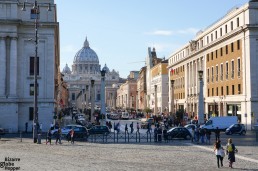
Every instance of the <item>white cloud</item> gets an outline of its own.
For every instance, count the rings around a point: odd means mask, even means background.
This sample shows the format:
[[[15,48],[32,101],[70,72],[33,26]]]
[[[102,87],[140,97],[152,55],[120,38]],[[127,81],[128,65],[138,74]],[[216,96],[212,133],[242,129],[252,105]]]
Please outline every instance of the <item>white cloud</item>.
[[[168,36],[172,35],[174,33],[172,31],[166,30],[158,30],[151,32],[150,32],[146,34],[155,35]]]
[[[195,34],[201,29],[192,28],[188,28],[183,30],[178,30],[177,32],[180,34]]]
[[[145,34],[153,35],[164,36],[169,36],[177,34],[196,34],[199,30],[200,29],[192,28],[185,28],[187,29],[175,30],[157,30],[150,32],[146,32]]]
[[[78,51],[78,48],[72,45],[66,45],[62,47],[61,48],[61,52],[63,52],[70,53],[70,52],[74,53],[74,52]]]

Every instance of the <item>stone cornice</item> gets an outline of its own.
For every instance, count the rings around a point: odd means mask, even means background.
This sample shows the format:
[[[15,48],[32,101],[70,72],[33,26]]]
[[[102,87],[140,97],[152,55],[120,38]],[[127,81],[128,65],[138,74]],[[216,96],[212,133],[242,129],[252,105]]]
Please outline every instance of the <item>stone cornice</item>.
[[[35,22],[33,21],[24,21],[17,19],[19,20],[15,19],[0,19],[0,24],[3,25],[21,25],[28,26],[35,25]],[[40,27],[48,27],[59,26],[59,23],[57,22],[40,22],[39,20],[38,24],[39,22]]]
[[[18,19],[0,19],[0,24],[17,24],[15,25],[21,24],[22,21]]]
[[[229,39],[241,33],[247,29],[247,26],[246,25],[242,27],[240,27],[231,33],[227,35],[223,36],[215,41],[206,46],[205,46],[197,51],[176,62],[171,65],[170,65],[167,67],[168,69],[174,67],[179,64],[193,58],[202,53],[223,42],[224,42]]]

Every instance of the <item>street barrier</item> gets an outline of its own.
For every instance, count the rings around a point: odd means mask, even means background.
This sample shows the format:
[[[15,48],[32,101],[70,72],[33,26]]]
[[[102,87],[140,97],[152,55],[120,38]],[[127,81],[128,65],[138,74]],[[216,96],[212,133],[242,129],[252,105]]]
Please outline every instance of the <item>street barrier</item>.
[[[153,134],[151,133],[142,133],[138,132],[132,133],[126,132],[120,133],[122,132],[111,132],[113,133],[105,134],[95,134],[89,135],[89,139],[88,137],[89,142],[96,143],[149,143],[154,142],[152,138],[154,138]],[[161,140],[163,139],[161,138],[160,138]],[[160,136],[162,136],[161,134]]]

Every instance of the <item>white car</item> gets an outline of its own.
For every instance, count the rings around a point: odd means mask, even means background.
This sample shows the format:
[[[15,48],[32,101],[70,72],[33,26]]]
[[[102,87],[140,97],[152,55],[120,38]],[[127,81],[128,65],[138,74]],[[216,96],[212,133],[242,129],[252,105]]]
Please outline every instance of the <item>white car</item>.
[[[193,128],[194,130],[198,127],[194,124],[190,124],[183,126],[188,129],[191,134]]]

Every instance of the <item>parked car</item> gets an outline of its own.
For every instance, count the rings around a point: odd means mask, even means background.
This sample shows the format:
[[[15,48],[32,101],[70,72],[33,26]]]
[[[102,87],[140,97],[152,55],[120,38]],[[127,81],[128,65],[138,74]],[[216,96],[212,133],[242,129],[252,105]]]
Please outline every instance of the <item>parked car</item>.
[[[244,124],[233,124],[228,128],[227,128],[225,132],[227,135],[236,134],[245,135],[246,134],[246,130]]]
[[[127,112],[122,112],[121,119],[128,119],[126,120],[130,119],[130,114]]]
[[[120,115],[115,113],[111,113],[109,116],[109,119],[116,120],[120,119]]]
[[[82,126],[78,126],[73,128],[74,130],[74,139],[81,138],[87,138],[88,136],[88,129],[87,131],[86,127]],[[70,134],[71,129],[66,135],[66,137],[69,141],[71,139]]]
[[[182,139],[182,138],[184,139],[188,139],[188,140],[192,138],[190,137],[192,137],[190,132],[189,132],[187,128],[183,127],[174,127],[167,131],[167,136],[168,140],[175,139],[175,138]]]
[[[191,134],[192,129],[194,129],[194,131],[197,127],[197,125],[193,124],[190,124],[183,126],[188,129]]]
[[[106,126],[94,125],[96,126],[91,127],[88,131],[90,135],[93,134],[109,134],[110,132],[109,128]]]

